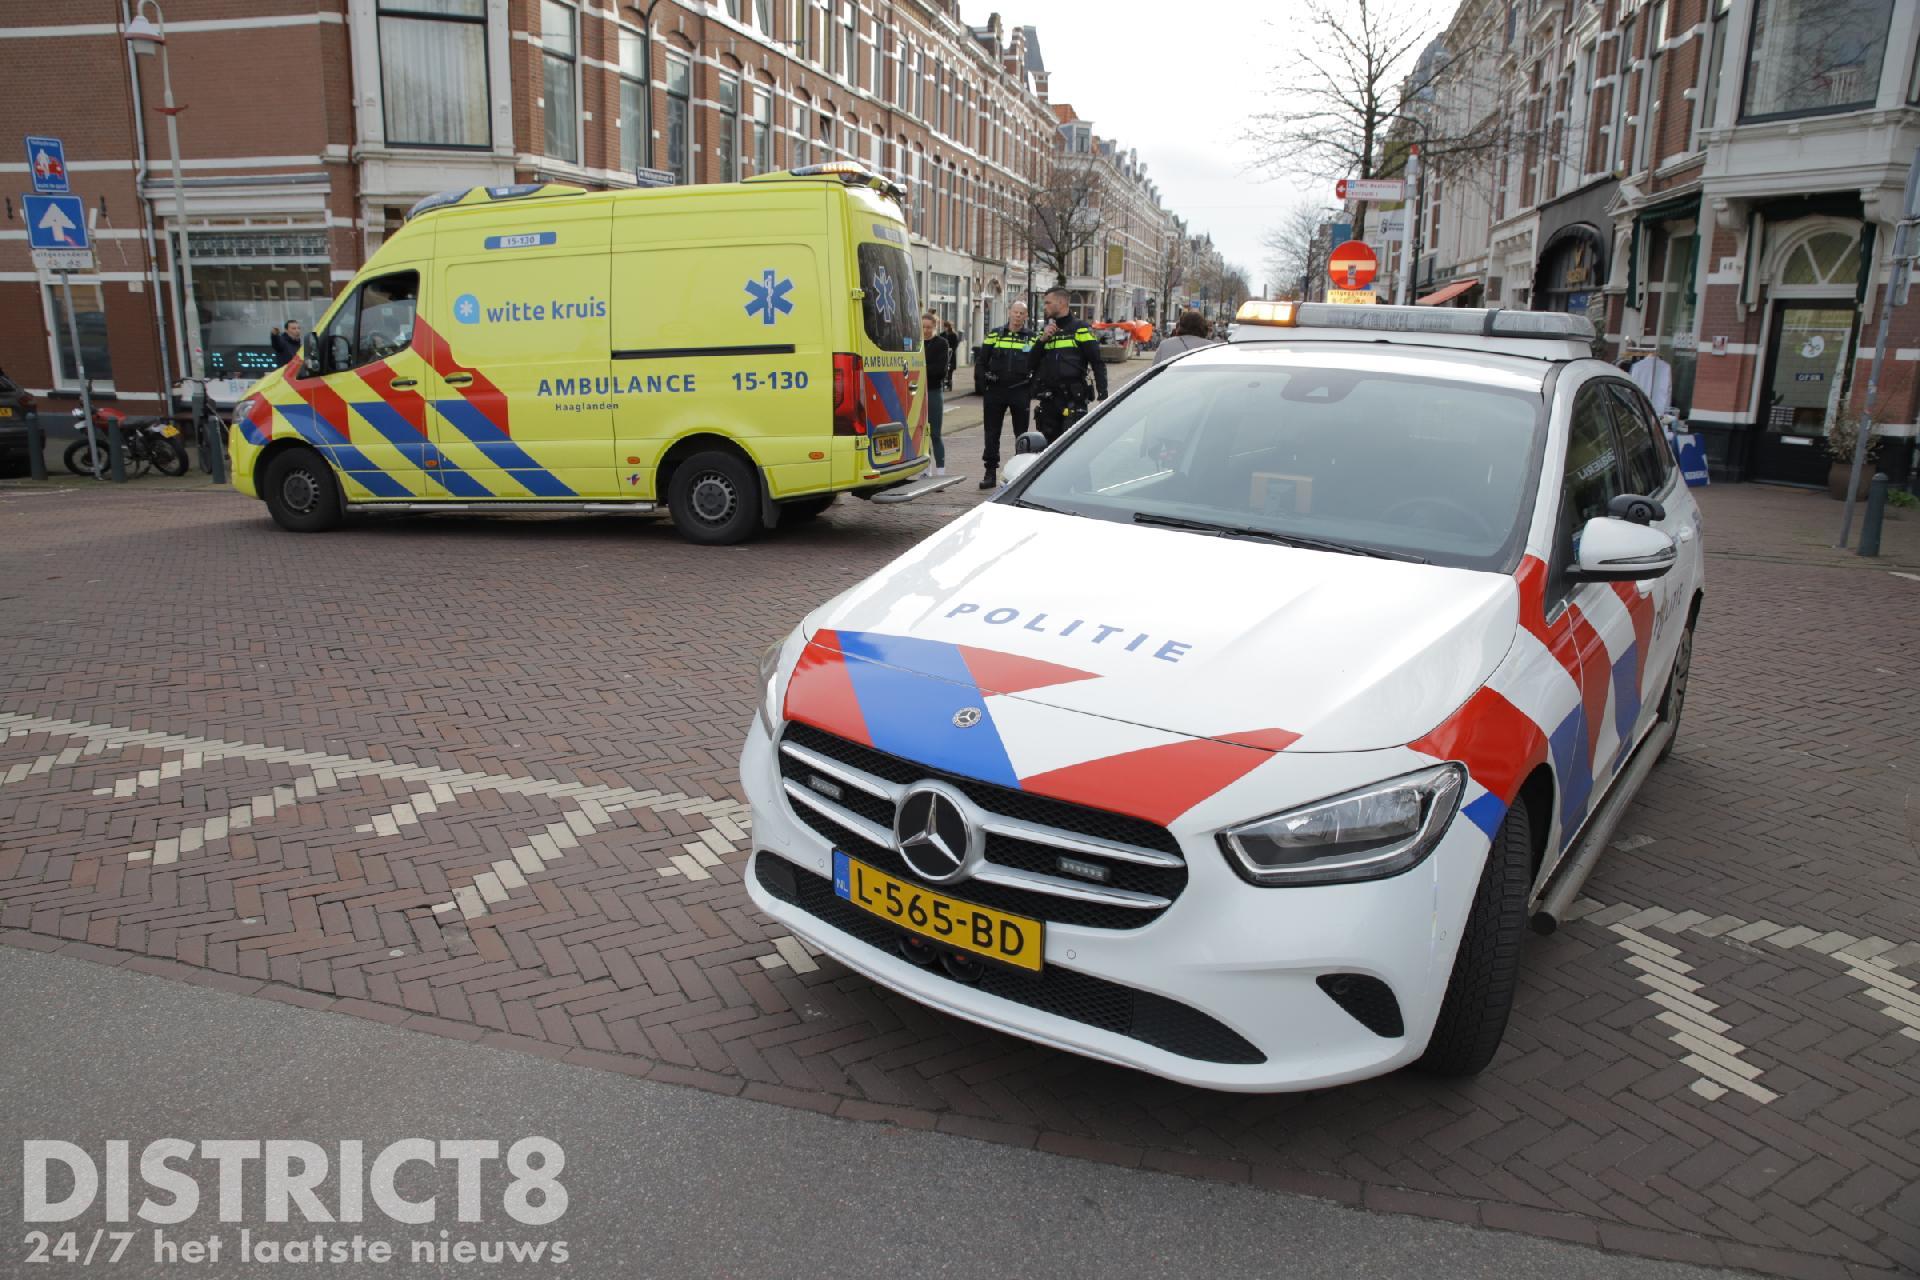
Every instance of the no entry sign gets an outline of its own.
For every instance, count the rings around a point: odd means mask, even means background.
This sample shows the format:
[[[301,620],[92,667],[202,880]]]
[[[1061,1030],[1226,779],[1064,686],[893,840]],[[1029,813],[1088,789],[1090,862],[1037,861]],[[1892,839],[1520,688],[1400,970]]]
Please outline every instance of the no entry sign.
[[[1377,257],[1365,242],[1350,240],[1334,248],[1329,259],[1329,277],[1334,287],[1342,289],[1365,289],[1371,285],[1377,273]]]

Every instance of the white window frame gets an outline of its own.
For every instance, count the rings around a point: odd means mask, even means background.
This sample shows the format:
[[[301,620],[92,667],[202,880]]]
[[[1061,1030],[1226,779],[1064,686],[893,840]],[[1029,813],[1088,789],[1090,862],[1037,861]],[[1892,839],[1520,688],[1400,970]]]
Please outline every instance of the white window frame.
[[[546,159],[575,166],[583,166],[585,154],[584,138],[585,89],[583,69],[581,9],[569,0],[550,0],[554,4],[571,12],[571,54],[567,57],[572,69],[574,107],[573,132],[574,136],[574,154],[571,158],[547,155]],[[539,43],[541,78],[540,94],[543,114],[542,154],[545,155],[544,114],[551,109],[546,104],[545,76],[546,58],[558,56],[545,43],[546,32],[543,26]],[[543,15],[547,0],[543,0],[541,7]]]
[[[79,381],[63,383],[59,346],[61,339],[56,333],[64,334],[65,330],[55,310],[54,294],[62,289],[62,284],[58,275],[42,275],[40,290],[43,308],[43,322],[47,336],[50,367],[50,388],[54,393],[78,396],[80,389]],[[103,313],[107,304],[107,280],[96,270],[92,273],[72,273],[71,283],[74,287],[91,286],[99,290]],[[94,377],[90,379],[93,392],[104,394],[117,393],[114,379]]]

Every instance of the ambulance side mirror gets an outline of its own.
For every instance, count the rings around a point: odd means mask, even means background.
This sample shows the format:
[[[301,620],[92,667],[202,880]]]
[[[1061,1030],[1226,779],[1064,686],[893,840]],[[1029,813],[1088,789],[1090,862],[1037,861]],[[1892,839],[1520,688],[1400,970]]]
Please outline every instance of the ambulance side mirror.
[[[320,372],[320,334],[310,331],[304,337],[302,345],[300,376],[305,377],[317,376]]]

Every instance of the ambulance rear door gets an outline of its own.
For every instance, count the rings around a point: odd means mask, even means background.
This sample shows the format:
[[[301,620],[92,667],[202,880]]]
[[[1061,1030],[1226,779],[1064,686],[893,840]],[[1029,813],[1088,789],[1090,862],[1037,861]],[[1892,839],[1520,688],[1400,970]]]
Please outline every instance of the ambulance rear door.
[[[920,308],[906,230],[893,214],[893,207],[872,192],[849,191],[848,212],[860,301],[854,315],[854,341],[862,363],[867,455],[855,480],[912,462],[930,452],[920,330]]]

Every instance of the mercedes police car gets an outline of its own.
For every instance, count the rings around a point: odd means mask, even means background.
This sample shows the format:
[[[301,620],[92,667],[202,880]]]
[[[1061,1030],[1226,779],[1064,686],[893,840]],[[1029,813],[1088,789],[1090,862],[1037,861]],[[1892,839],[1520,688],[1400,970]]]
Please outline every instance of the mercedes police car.
[[[1202,1086],[1257,1091],[1328,1086],[1415,1064],[1450,1074],[1477,1072],[1497,1050],[1513,999],[1522,931],[1560,919],[1649,769],[1672,747],[1703,590],[1700,518],[1648,402],[1615,368],[1593,357],[1591,324],[1565,315],[1256,302],[1243,309],[1231,343],[1191,352],[1142,377],[1052,447],[1016,456],[1005,491],[813,612],[769,653],[741,768],[753,811],[752,896],[779,925],[855,969],[928,1005],[1029,1039]]]

